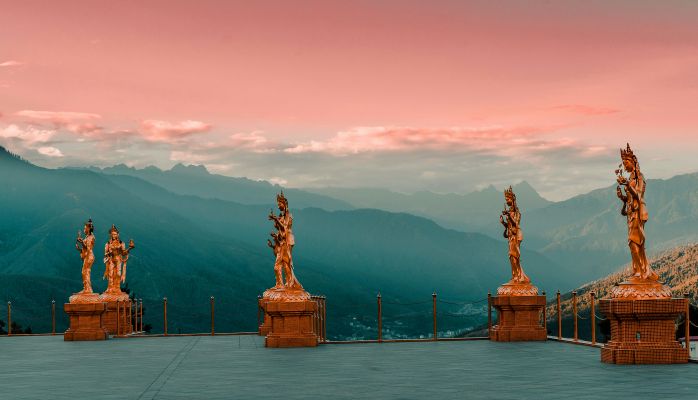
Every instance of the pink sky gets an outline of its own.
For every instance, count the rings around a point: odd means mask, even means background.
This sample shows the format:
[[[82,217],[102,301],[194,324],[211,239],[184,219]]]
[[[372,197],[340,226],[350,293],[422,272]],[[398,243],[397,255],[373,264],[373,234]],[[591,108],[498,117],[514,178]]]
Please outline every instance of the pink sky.
[[[291,186],[383,186],[399,190],[467,191],[484,185],[526,179],[551,198],[561,198],[605,184],[609,160],[628,139],[643,156],[646,174],[662,177],[695,170],[694,155],[698,141],[698,2],[627,1],[533,2],[393,1],[244,2],[226,1],[75,1],[45,2],[0,0],[0,142],[34,161],[47,166],[124,163],[168,167],[177,162],[203,163],[219,173],[285,182]],[[561,190],[553,172],[570,162],[580,181]],[[472,173],[474,164],[489,163],[491,177]],[[413,168],[384,172],[386,164]],[[526,173],[512,174],[508,166],[515,165]]]

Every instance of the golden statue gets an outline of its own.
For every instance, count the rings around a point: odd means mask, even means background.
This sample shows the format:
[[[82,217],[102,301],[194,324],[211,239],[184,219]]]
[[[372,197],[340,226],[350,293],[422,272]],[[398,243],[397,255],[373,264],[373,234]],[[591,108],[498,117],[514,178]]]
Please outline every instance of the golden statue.
[[[500,216],[500,222],[504,228],[503,236],[508,239],[509,249],[509,258],[512,270],[512,278],[508,283],[498,288],[498,295],[537,295],[537,288],[530,284],[530,278],[525,274],[521,265],[521,255],[520,246],[523,239],[523,233],[521,229],[521,214],[516,201],[516,197],[511,186],[504,191],[505,203],[504,209]]]
[[[628,241],[632,262],[632,275],[629,280],[613,288],[611,297],[670,297],[669,289],[658,282],[658,276],[652,269],[648,262],[645,250],[645,235],[644,226],[648,219],[648,214],[644,198],[646,186],[646,181],[640,169],[639,163],[628,143],[625,149],[620,149],[621,163],[615,171],[617,184],[616,193],[622,203],[621,214],[627,218],[628,232]],[[623,175],[624,171],[628,173],[627,177]]]
[[[76,303],[95,302],[99,301],[99,295],[93,293],[91,282],[91,269],[94,262],[94,255],[93,250],[95,242],[95,238],[93,234],[94,228],[92,220],[90,219],[85,223],[83,231],[85,236],[83,238],[78,230],[75,246],[78,251],[83,262],[82,269],[83,290],[71,296],[69,301],[72,303]]]
[[[288,202],[282,191],[277,197],[277,203],[279,211],[279,216],[275,215],[272,209],[269,214],[268,219],[274,222],[274,226],[277,231],[270,234],[272,238],[267,241],[268,246],[272,249],[275,255],[275,262],[274,266],[275,278],[275,286],[269,290],[265,291],[263,297],[268,299],[283,300],[306,300],[310,298],[308,293],[305,291],[295,275],[292,256],[292,252],[295,241],[292,228],[293,224],[293,218],[288,207]]]
[[[109,232],[110,236],[109,240],[105,245],[104,255],[105,270],[103,278],[108,280],[107,290],[102,294],[102,298],[107,301],[128,300],[128,295],[122,292],[120,287],[121,283],[125,281],[126,277],[126,271],[127,263],[130,251],[135,247],[133,240],[129,240],[128,248],[120,239],[118,230],[113,224]]]

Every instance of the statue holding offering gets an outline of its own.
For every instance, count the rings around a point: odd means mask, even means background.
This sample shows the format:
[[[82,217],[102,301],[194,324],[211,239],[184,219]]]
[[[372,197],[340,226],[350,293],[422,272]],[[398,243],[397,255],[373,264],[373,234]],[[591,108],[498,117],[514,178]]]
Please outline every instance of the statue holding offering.
[[[90,218],[85,224],[84,229],[84,239],[78,231],[75,247],[78,250],[83,261],[82,271],[83,289],[80,293],[84,293],[86,294],[93,293],[91,283],[91,268],[94,262],[94,255],[93,251],[95,240],[93,233],[94,229],[93,223]]]
[[[267,244],[274,251],[275,257],[274,271],[276,283],[274,287],[264,292],[263,298],[267,298],[285,300],[302,300],[309,299],[309,294],[305,291],[295,275],[292,254],[293,247],[295,244],[295,239],[293,233],[293,218],[288,207],[288,201],[282,191],[277,197],[277,205],[280,213],[277,216],[272,210],[268,216],[269,220],[273,221],[276,232],[271,233],[272,239],[268,239]]]
[[[93,251],[95,242],[95,238],[93,234],[94,228],[93,222],[90,218],[84,225],[83,233],[85,234],[83,238],[78,230],[75,246],[78,251],[83,262],[82,271],[83,290],[73,295],[69,298],[70,303],[84,303],[99,302],[99,294],[93,293],[91,282],[91,269],[95,259]]]
[[[126,269],[130,251],[135,247],[133,240],[129,240],[128,248],[120,239],[118,230],[113,224],[109,232],[110,235],[109,240],[105,245],[104,256],[105,270],[103,278],[108,280],[108,285],[107,290],[103,293],[102,298],[109,301],[124,300],[128,300],[128,295],[122,292],[120,288],[120,283],[125,282],[126,274]]]
[[[520,246],[523,239],[523,234],[520,226],[521,220],[521,214],[516,202],[516,197],[511,186],[504,191],[505,201],[505,205],[500,218],[500,222],[504,227],[503,236],[508,239],[509,247],[509,255],[512,271],[512,277],[511,282],[520,283],[530,283],[530,280],[523,271],[520,260],[521,256]]]
[[[626,149],[621,149],[621,163],[616,171],[616,180],[618,185],[616,189],[617,197],[622,201],[621,215],[627,216],[628,232],[628,243],[631,255],[633,278],[655,280],[659,278],[649,265],[645,251],[645,237],[644,226],[648,219],[648,214],[644,198],[646,183],[645,179],[640,170],[638,161],[628,143]],[[623,175],[623,170],[629,173],[628,178]]]
[[[516,197],[511,186],[504,191],[505,202],[504,209],[500,216],[500,222],[504,228],[503,236],[508,240],[509,249],[508,254],[512,272],[512,277],[510,281],[498,288],[497,295],[526,295],[528,296],[537,295],[538,289],[530,283],[530,278],[525,274],[521,265],[521,252],[520,247],[523,240],[523,233],[521,229],[521,214],[516,201]]]
[[[613,287],[611,291],[611,297],[620,298],[657,298],[672,297],[669,288],[660,283],[657,273],[652,270],[647,258],[645,248],[646,242],[644,225],[648,220],[648,213],[645,202],[646,181],[640,169],[638,160],[630,146],[626,143],[626,149],[620,149],[621,163],[615,171],[617,184],[616,195],[622,203],[620,214],[626,217],[628,232],[628,245],[630,250],[632,275],[629,279]],[[628,172],[628,176],[624,176],[624,172]]]

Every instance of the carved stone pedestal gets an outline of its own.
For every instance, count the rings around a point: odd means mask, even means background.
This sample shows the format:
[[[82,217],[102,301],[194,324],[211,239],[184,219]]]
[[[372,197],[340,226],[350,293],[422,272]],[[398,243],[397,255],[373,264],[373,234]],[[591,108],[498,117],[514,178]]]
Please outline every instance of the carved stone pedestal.
[[[87,341],[106,340],[108,337],[108,333],[103,325],[103,316],[106,307],[105,303],[98,302],[94,303],[64,303],[64,310],[69,317],[70,321],[70,327],[64,334],[64,341]]]
[[[263,318],[262,324],[258,328],[258,334],[261,336],[267,336],[271,329],[271,319],[270,315],[266,312],[266,304],[268,300],[263,298],[258,299],[259,306],[263,313],[262,319]]]
[[[547,333],[541,323],[541,314],[546,302],[545,296],[539,296],[535,295],[529,296],[507,296],[499,295],[492,298],[492,306],[497,310],[498,318],[497,325],[493,326],[490,332],[490,340],[495,341],[507,342],[512,341],[541,341],[547,339]]]
[[[688,359],[688,350],[681,347],[675,338],[675,321],[679,315],[685,312],[687,299],[677,298],[633,299],[623,298],[600,299],[600,311],[610,320],[611,328],[611,339],[601,350],[601,360],[606,363],[621,364],[665,364],[686,363]]]
[[[131,300],[126,301],[119,301],[118,303],[114,301],[106,302],[106,310],[103,319],[105,329],[112,335],[126,335],[132,333],[132,328],[130,315],[131,305]],[[117,330],[117,315],[119,320],[118,325],[118,333]],[[117,313],[117,303],[119,308]]]
[[[267,335],[265,339],[265,347],[315,347],[318,343],[318,337],[314,329],[313,316],[317,309],[317,303],[311,300],[293,301],[281,301],[267,300],[265,306],[266,312],[269,316],[271,320],[271,330]]]

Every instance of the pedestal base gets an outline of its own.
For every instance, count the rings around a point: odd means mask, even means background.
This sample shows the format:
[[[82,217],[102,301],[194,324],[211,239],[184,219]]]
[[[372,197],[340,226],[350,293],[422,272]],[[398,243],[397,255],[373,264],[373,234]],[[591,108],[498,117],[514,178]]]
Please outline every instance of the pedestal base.
[[[132,333],[132,328],[130,314],[131,316],[131,301],[110,302],[106,302],[106,310],[103,319],[104,328],[112,335],[126,335]],[[117,330],[117,315],[119,320],[118,327],[118,333]],[[119,309],[117,313],[117,303],[119,307]]]
[[[259,306],[262,310],[263,314],[262,318],[263,318],[262,324],[258,328],[258,334],[261,336],[267,336],[271,330],[271,326],[272,324],[270,315],[266,312],[266,305],[267,299],[262,298],[258,300]]]
[[[315,347],[318,343],[318,336],[314,330],[313,317],[317,310],[317,303],[311,300],[301,301],[285,301],[281,302],[277,301],[267,300],[265,305],[266,309],[266,313],[270,316],[271,322],[271,330],[265,338],[265,347]]]
[[[69,317],[70,321],[70,327],[64,334],[64,341],[88,341],[105,340],[109,337],[105,328],[104,330],[102,317],[106,307],[105,303],[64,303],[64,310]]]
[[[606,363],[621,364],[671,364],[688,362],[688,350],[681,347],[675,338],[675,321],[679,315],[685,312],[687,299],[678,298],[634,299],[613,298],[600,300],[600,311],[610,320],[611,328],[611,339],[601,350],[601,361]]]
[[[498,321],[497,325],[493,326],[489,334],[490,340],[495,341],[507,342],[514,341],[543,341],[547,339],[547,333],[541,323],[541,314],[546,302],[545,296],[497,296],[492,298],[492,305],[497,310],[498,316]]]

